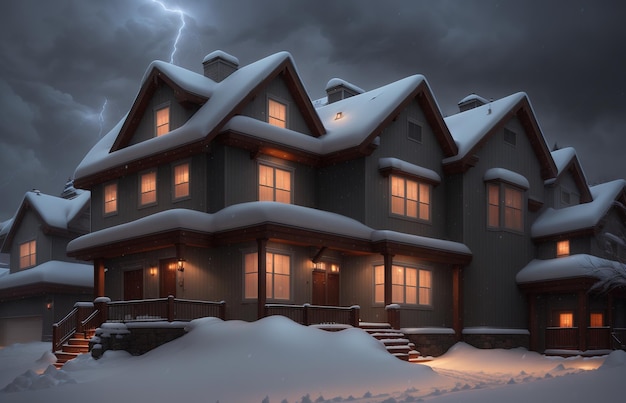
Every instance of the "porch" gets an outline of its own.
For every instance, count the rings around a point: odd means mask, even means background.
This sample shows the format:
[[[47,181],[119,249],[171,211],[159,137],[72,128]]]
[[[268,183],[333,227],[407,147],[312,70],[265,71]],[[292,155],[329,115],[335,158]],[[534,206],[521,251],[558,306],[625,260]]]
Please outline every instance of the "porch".
[[[608,326],[601,327],[588,327],[582,329],[578,327],[548,327],[545,331],[546,354],[567,355],[567,351],[572,351],[572,355],[587,351],[596,351],[620,349],[624,349],[626,341],[626,328],[612,328]]]

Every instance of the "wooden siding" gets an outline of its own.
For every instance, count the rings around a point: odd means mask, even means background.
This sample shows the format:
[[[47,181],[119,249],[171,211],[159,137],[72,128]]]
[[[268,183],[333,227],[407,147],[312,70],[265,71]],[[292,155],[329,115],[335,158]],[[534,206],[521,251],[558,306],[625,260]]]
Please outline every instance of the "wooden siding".
[[[267,98],[271,97],[280,102],[287,104],[287,128],[305,134],[311,135],[311,132],[289,89],[282,76],[279,76],[271,81],[266,89],[262,91],[242,110],[241,114],[247,116],[266,122],[268,121],[267,116]]]
[[[379,159],[385,157],[394,157],[418,166],[435,171],[443,178],[443,173],[441,161],[444,157],[434,133],[417,102],[413,100],[383,132],[380,136],[380,145],[365,162],[365,219],[364,224],[374,228],[394,230],[417,235],[433,237],[445,237],[445,186],[442,184],[431,186],[431,218],[430,222],[396,216],[391,214],[390,203],[390,187],[389,178],[380,174],[378,167]],[[419,123],[422,128],[422,141],[419,143],[408,138],[408,120]]]
[[[463,208],[464,220],[463,239],[473,253],[473,261],[463,272],[464,285],[465,327],[484,326],[511,328],[527,328],[525,298],[517,286],[515,278],[516,273],[534,258],[534,246],[530,238],[530,226],[539,214],[531,212],[525,207],[528,197],[544,202],[544,183],[540,171],[540,163],[532,148],[518,119],[513,117],[505,126],[516,133],[516,143],[514,147],[504,142],[504,129],[499,130],[477,153],[478,163],[464,174],[464,199]],[[483,178],[486,171],[491,168],[504,168],[522,175],[529,181],[530,189],[524,193],[524,232],[520,233],[502,230],[497,231],[486,228],[486,188]]]
[[[50,260],[50,241],[46,239],[40,228],[41,222],[32,210],[28,210],[21,221],[19,228],[15,231],[10,250],[10,267],[11,273],[15,273],[20,271],[20,245],[25,242],[36,240],[36,264]]]
[[[347,161],[335,164],[318,169],[317,176],[317,202],[318,208],[346,216],[361,222],[365,222],[366,211],[365,208],[366,198],[365,175],[365,158],[360,158],[353,160]]]
[[[143,116],[142,116],[139,124],[129,143],[129,146],[135,144],[148,140],[155,137],[155,110],[164,106],[170,106],[170,131],[183,125],[200,107],[194,105],[192,108],[186,108],[176,101],[173,90],[165,84],[161,83],[150,100]]]
[[[589,239],[588,247],[589,253],[609,259],[623,261],[622,259],[626,258],[626,248],[619,246],[618,242],[611,240],[611,237],[615,236],[625,240],[626,234],[626,227],[622,213],[617,213],[617,207],[612,207],[602,220],[595,236]]]

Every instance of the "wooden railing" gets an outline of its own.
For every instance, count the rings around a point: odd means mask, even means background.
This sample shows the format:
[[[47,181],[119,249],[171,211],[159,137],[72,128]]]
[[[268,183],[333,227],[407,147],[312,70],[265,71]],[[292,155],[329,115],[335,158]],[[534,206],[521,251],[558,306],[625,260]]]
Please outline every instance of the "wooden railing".
[[[549,327],[546,330],[546,349],[578,349],[578,327],[565,328]]]
[[[265,304],[265,316],[280,315],[287,317],[298,323],[305,325],[324,324],[343,324],[355,327],[359,327],[359,316],[360,308],[357,306],[348,307],[322,306],[306,304],[302,305],[272,304]]]
[[[594,350],[611,349],[611,331],[610,327],[588,327],[588,335],[587,348],[590,350]]]
[[[108,305],[107,320],[115,322],[152,321],[159,321],[166,320],[171,322],[175,320],[188,321],[203,317],[217,317],[225,320],[225,301],[218,302],[177,299],[171,296],[167,298],[144,300],[121,301],[109,302]]]
[[[60,349],[64,342],[68,340],[76,331],[77,318],[78,312],[78,308],[74,306],[73,310],[57,323],[53,324],[52,347],[52,353]]]

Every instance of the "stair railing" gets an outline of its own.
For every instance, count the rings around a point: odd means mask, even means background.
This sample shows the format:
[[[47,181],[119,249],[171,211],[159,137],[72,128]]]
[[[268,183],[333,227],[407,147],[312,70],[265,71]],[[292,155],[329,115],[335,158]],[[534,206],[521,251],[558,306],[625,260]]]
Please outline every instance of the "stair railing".
[[[66,341],[76,332],[77,324],[78,311],[78,307],[74,307],[73,310],[57,323],[53,324],[53,329],[52,352],[59,350],[65,341]]]

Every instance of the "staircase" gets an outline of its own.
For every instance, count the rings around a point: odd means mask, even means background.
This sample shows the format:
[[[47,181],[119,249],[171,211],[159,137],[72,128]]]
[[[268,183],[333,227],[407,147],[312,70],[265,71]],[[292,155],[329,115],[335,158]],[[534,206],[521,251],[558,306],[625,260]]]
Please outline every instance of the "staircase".
[[[80,332],[73,335],[67,342],[63,344],[61,350],[55,351],[54,353],[58,360],[53,365],[59,370],[66,362],[75,358],[81,354],[89,352],[89,342],[95,331],[91,331],[86,334]]]
[[[410,342],[400,330],[394,329],[387,323],[369,323],[363,322],[358,326],[386,346],[388,352],[402,360],[410,362],[417,362],[420,358],[420,354],[417,350],[416,352],[414,343]]]

